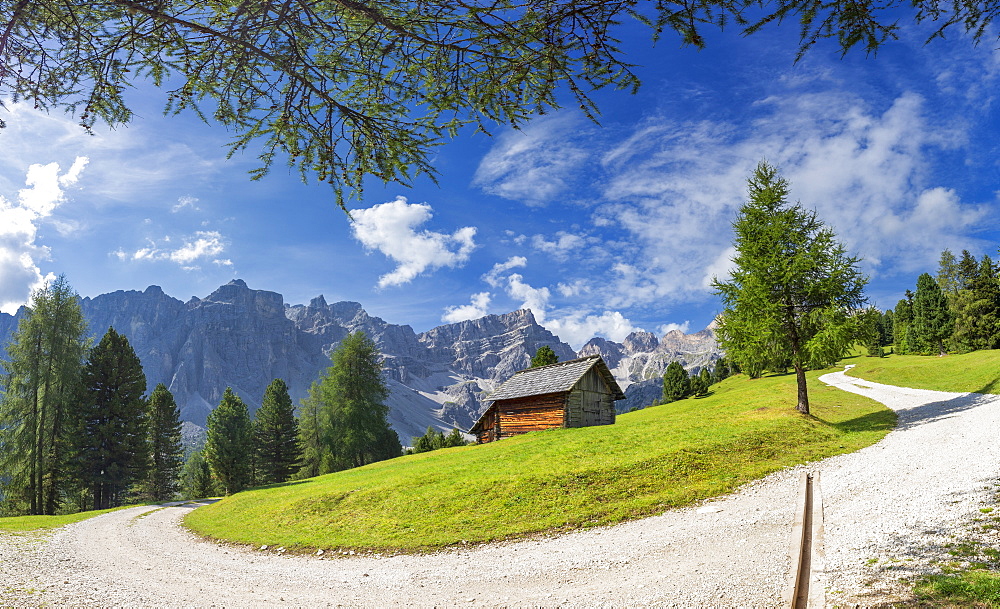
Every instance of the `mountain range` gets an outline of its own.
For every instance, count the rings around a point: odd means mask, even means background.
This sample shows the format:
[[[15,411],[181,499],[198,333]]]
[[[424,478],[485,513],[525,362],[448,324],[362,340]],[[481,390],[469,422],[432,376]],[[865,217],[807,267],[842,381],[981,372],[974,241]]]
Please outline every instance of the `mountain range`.
[[[602,355],[628,397],[617,404],[620,412],[645,407],[660,397],[663,371],[671,361],[679,361],[694,374],[720,357],[713,326],[691,335],[674,330],[659,338],[648,332],[633,332],[619,344],[596,336],[578,352],[536,322],[528,309],[440,326],[418,334],[410,326],[391,324],[369,315],[357,301],[329,303],[320,295],[306,305],[287,305],[279,293],[252,289],[237,278],[202,299],[177,300],[153,285],[142,291],[119,291],[81,300],[81,308],[96,341],[110,326],[127,336],[143,365],[149,389],[163,382],[175,396],[183,420],[200,427],[229,386],[255,411],[267,386],[275,377],[285,380],[296,403],[307,395],[309,387],[330,364],[330,354],[347,334],[363,330],[380,348],[389,389],[390,422],[404,445],[430,427],[469,430],[486,404],[487,396],[514,373],[529,366],[532,355],[542,346],[550,346],[561,360],[594,354]],[[12,315],[0,313],[0,344],[7,345],[25,308]]]

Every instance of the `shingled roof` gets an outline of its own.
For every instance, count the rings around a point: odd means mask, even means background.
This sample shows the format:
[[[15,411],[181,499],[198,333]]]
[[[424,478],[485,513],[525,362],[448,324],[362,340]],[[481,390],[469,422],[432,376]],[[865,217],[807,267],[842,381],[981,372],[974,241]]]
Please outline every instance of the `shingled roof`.
[[[495,392],[487,398],[488,402],[570,391],[577,382],[590,370],[596,366],[597,370],[605,380],[615,400],[626,399],[624,394],[600,355],[591,356],[524,370],[517,372]]]

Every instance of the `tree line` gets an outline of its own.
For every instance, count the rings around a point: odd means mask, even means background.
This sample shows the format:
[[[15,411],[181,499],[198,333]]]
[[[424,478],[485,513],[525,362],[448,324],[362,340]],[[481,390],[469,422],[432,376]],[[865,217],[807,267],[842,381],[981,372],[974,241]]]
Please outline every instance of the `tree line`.
[[[8,345],[8,361],[4,360],[0,417],[0,514],[47,514],[114,507],[129,501],[160,501],[171,498],[177,490],[177,476],[182,463],[180,422],[177,407],[169,391],[161,384],[146,398],[147,382],[140,363],[126,337],[109,328],[96,346],[91,347],[78,298],[63,276],[33,293],[31,304]]]
[[[663,377],[663,390],[661,399],[656,401],[653,405],[665,404],[690,397],[702,397],[708,395],[711,386],[740,371],[735,363],[731,362],[724,356],[715,361],[713,370],[703,366],[697,374],[689,374],[679,361],[670,362],[665,370]]]
[[[870,355],[882,355],[878,348],[891,346],[895,354],[941,355],[1000,348],[1000,267],[986,254],[979,261],[966,249],[959,258],[946,248],[941,254],[937,276],[925,272],[918,277],[914,292],[908,289],[893,309],[886,310],[870,320],[866,343]]]
[[[31,301],[9,344],[0,387],[0,515],[64,513],[114,507],[132,502],[169,500],[181,493],[190,498],[235,493],[249,486],[278,483],[358,466],[402,454],[398,438],[387,422],[386,389],[377,346],[360,331],[348,336],[331,355],[332,364],[314,384],[298,415],[282,379],[273,379],[252,419],[246,403],[228,387],[208,418],[205,447],[183,459],[179,410],[171,392],[161,383],[147,396],[147,381],[140,362],[126,337],[110,327],[97,345],[92,347],[77,296],[63,276],[33,293]]]

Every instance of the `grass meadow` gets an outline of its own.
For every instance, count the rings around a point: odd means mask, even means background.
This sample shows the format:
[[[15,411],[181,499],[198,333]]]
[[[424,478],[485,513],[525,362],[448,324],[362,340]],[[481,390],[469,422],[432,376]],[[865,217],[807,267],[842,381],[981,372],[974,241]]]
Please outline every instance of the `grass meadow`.
[[[815,379],[829,370],[809,373],[812,416],[796,413],[794,375],[778,375],[752,380],[740,375],[713,386],[711,395],[619,415],[616,425],[536,432],[490,444],[452,448],[409,456],[315,478],[242,492],[188,514],[186,524],[200,535],[244,544],[282,546],[293,550],[346,549],[375,552],[432,550],[465,542],[476,543],[613,523],[654,514],[728,492],[745,483],[782,468],[856,450],[880,440],[895,424],[895,414],[872,400],[825,386]]]

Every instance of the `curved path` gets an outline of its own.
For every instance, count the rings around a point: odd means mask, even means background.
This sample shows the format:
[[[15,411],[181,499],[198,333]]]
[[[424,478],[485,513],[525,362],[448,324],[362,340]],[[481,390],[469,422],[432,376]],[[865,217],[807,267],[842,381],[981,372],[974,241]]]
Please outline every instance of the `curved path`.
[[[129,508],[78,523],[40,537],[0,535],[0,604],[201,605],[540,605],[779,606],[790,562],[787,554],[800,467],[777,473],[703,505],[606,528],[418,556],[367,557],[285,556],[276,552],[226,547],[198,540],[178,524],[191,505]],[[1000,397],[910,390],[869,383],[837,373],[820,377],[824,382],[877,399],[900,412],[900,427],[875,446],[813,464],[808,469],[820,471],[826,511],[826,600],[866,603],[897,598],[897,578],[927,569],[947,541],[993,500],[993,482],[1000,471]]]

